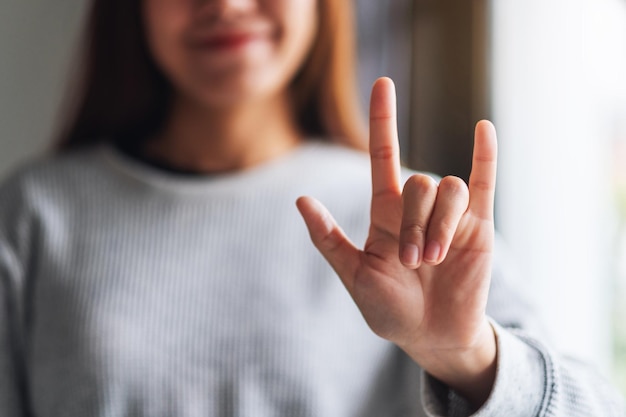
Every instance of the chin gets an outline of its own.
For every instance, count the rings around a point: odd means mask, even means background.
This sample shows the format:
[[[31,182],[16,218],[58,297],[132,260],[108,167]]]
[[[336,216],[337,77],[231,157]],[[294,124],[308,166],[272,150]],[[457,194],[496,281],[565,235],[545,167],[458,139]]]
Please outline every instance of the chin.
[[[231,73],[221,77],[213,77],[209,80],[205,79],[201,86],[192,89],[194,95],[203,105],[213,108],[228,108],[267,100],[280,94],[286,86],[281,85],[277,80],[266,77],[259,76],[258,71],[254,76],[250,75]]]

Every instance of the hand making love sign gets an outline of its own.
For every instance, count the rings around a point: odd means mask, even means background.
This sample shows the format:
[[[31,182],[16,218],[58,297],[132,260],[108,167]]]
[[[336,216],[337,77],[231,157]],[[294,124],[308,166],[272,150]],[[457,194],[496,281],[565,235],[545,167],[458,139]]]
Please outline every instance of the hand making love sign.
[[[371,225],[364,249],[360,250],[347,238],[330,214],[320,203],[309,197],[299,198],[297,205],[306,223],[314,244],[338,274],[370,327],[376,334],[397,344],[426,371],[462,394],[477,407],[487,399],[495,377],[496,345],[494,333],[485,314],[491,271],[494,235],[493,212],[497,150],[495,129],[491,123],[482,120],[476,127],[472,169],[468,186],[458,177],[444,177],[438,185],[431,177],[420,174],[412,175],[402,188],[396,121],[395,92],[392,80],[382,77],[373,85],[370,107],[370,149],[372,172]]]

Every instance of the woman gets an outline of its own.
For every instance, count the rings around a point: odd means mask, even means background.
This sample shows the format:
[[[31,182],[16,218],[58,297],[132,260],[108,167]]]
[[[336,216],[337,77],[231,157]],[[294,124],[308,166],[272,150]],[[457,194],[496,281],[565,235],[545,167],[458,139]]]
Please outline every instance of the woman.
[[[393,87],[389,79],[379,79],[373,87],[370,112],[370,155],[331,143],[330,139],[358,149],[364,147],[353,86],[349,3],[330,0],[94,1],[83,88],[76,114],[60,143],[58,155],[18,171],[0,190],[0,272],[3,300],[0,321],[0,414],[14,416],[198,416],[202,415],[283,416],[480,415],[619,415],[618,400],[594,373],[553,355],[538,341],[519,329],[528,319],[505,285],[505,275],[492,269],[496,145],[494,128],[487,122],[478,123],[470,185],[448,176],[438,184],[424,174],[412,174],[402,188],[397,144]],[[293,203],[302,194],[314,195],[328,205],[338,221],[314,198],[300,197],[296,203],[315,244],[342,282],[310,245]],[[492,310],[487,316],[487,295],[491,286]],[[366,242],[361,251],[352,242]]]

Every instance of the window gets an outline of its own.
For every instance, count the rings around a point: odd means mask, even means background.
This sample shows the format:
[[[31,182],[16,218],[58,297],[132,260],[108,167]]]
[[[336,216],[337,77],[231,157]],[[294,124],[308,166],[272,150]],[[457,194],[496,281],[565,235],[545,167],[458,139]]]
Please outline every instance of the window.
[[[625,330],[626,312],[622,306],[626,292],[613,299],[617,257],[624,258],[624,249],[618,254],[615,243],[618,221],[613,166],[623,171],[626,161],[614,153],[615,142],[624,140],[623,121],[626,117],[626,2],[619,0],[576,0],[523,1],[493,1],[493,36],[493,108],[501,139],[500,182],[498,205],[499,226],[517,255],[539,311],[560,350],[582,357],[596,364],[608,375],[614,370],[621,372],[621,380],[626,376]],[[612,366],[612,339],[620,348],[620,354],[615,359],[620,368]],[[610,326],[613,302],[617,308],[615,326]]]
[[[483,116],[493,119],[499,132],[500,148],[499,182],[496,212],[497,226],[510,246],[523,274],[523,286],[528,290],[554,344],[560,350],[583,358],[620,380],[626,393],[626,152],[626,2],[622,0],[533,0],[526,1],[492,0],[403,0],[396,3],[358,0],[361,34],[363,91],[366,95],[375,75],[409,74],[399,89],[400,132],[406,161],[414,168],[466,177],[470,168],[472,123]],[[406,31],[412,32],[410,46],[406,47]],[[620,229],[621,246],[616,245]],[[413,15],[407,25],[406,16]]]

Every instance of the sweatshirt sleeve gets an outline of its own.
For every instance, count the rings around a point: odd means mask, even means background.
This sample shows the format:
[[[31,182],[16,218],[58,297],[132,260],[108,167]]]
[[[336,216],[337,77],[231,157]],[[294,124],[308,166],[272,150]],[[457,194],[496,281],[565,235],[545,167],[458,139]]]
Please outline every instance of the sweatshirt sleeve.
[[[494,417],[498,416],[517,417],[527,416],[548,417],[585,417],[589,416],[624,417],[623,399],[614,387],[591,367],[575,359],[560,355],[552,350],[543,338],[535,336],[542,333],[531,307],[520,296],[510,272],[499,258],[495,265],[488,309],[497,340],[497,364],[496,379],[490,396],[480,409],[474,412],[462,397],[434,378],[422,371],[422,402],[426,415],[433,417]]]
[[[496,380],[492,391],[486,403],[473,414],[469,404],[460,396],[427,374],[423,372],[422,399],[427,415],[434,417],[444,416],[455,417],[537,416],[542,417],[584,417],[591,416],[622,417],[624,412],[622,399],[615,389],[605,380],[586,365],[573,359],[558,356],[540,342],[516,330],[508,330],[492,322],[497,335],[498,351]]]
[[[22,417],[28,414],[28,407],[25,372],[24,347],[25,343],[24,332],[24,287],[25,273],[21,255],[25,254],[28,243],[26,237],[29,233],[26,210],[23,204],[22,194],[16,181],[9,181],[0,187],[0,416]]]
[[[20,375],[21,353],[20,338],[18,334],[19,321],[17,312],[16,285],[19,273],[18,263],[6,244],[0,236],[0,415],[20,417],[25,415],[22,407],[24,403],[23,387],[24,381]]]

